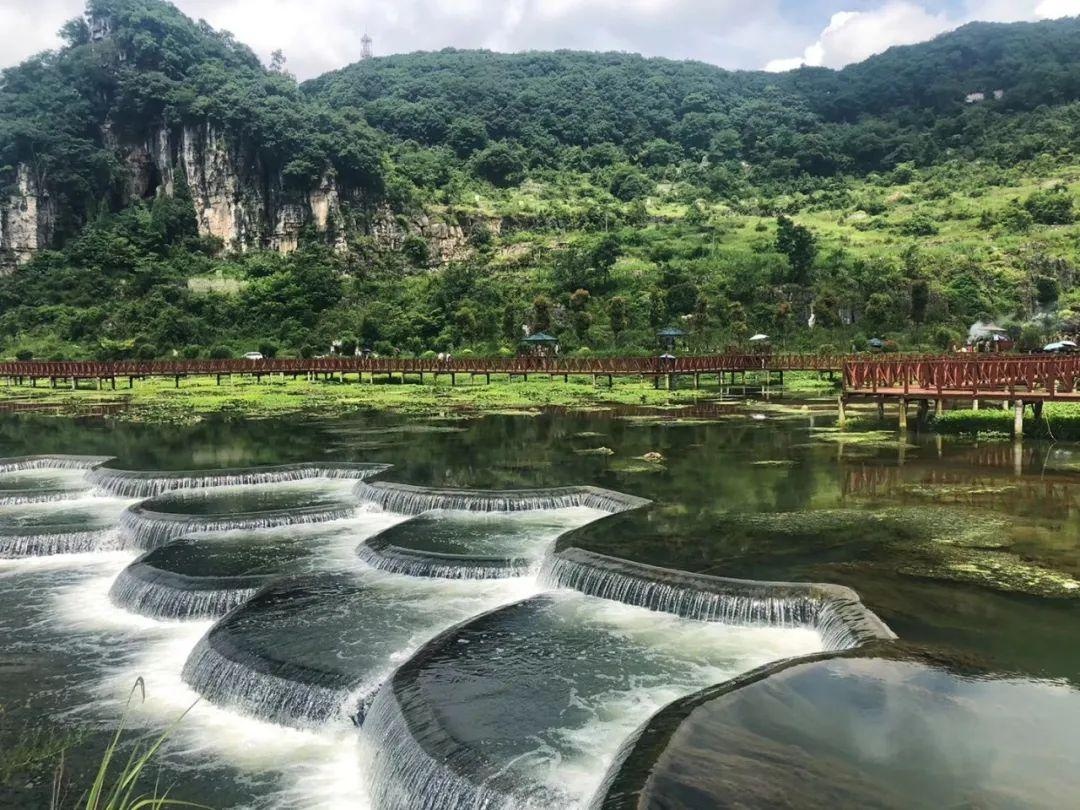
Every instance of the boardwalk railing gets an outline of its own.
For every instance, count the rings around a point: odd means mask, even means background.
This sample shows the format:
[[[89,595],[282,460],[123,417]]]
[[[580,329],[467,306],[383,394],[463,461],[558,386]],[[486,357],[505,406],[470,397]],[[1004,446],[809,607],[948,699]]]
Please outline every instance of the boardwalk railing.
[[[935,357],[857,360],[850,359],[844,363],[843,376],[844,392],[850,394],[886,394],[953,396],[964,394],[975,396],[1033,393],[1052,399],[1061,394],[1074,399],[1080,372],[1080,356],[1031,355],[1004,357]]]
[[[0,377],[37,379],[104,379],[128,376],[135,377],[244,374],[258,375],[281,374],[497,374],[604,375],[617,376],[808,370],[817,371],[841,371],[845,357],[795,354],[725,354],[708,356],[591,358],[569,357],[455,358],[451,360],[353,357],[295,358],[253,360],[247,359],[89,362],[71,361],[32,361],[0,362]]]

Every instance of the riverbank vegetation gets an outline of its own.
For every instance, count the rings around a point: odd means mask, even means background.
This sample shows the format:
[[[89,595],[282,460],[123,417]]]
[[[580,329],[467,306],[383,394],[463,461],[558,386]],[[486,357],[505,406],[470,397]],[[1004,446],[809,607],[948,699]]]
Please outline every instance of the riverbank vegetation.
[[[90,11],[110,23],[108,38],[95,43],[82,20],[65,27],[66,47],[5,71],[0,82],[0,175],[11,190],[16,166],[32,161],[57,203],[58,243],[0,282],[0,355],[45,358],[141,358],[324,353],[366,347],[385,355],[446,351],[512,355],[525,329],[555,333],[565,353],[655,353],[657,329],[674,324],[687,332],[686,350],[705,351],[744,346],[747,336],[762,331],[784,348],[827,352],[865,349],[868,338],[885,338],[885,350],[945,350],[964,340],[973,322],[996,320],[1027,350],[1080,329],[1076,201],[1080,188],[1080,103],[1075,83],[1080,21],[968,26],[921,45],[899,48],[839,71],[810,67],[784,74],[748,73],[622,54],[444,52],[375,58],[298,85],[279,59],[265,69],[246,47],[155,0],[92,0]],[[352,230],[301,233],[298,249],[284,256],[250,244],[242,253],[200,233],[192,192],[179,171],[170,196],[131,197],[130,168],[116,138],[209,122],[253,160],[286,200],[328,177],[341,189]]]
[[[1011,409],[1005,410],[988,403],[979,410],[961,410],[947,411],[932,419],[932,429],[943,434],[978,436],[1011,436],[1014,417]],[[1047,403],[1044,408],[1041,417],[1036,418],[1028,408],[1024,420],[1024,435],[1037,438],[1074,441],[1080,440],[1080,405],[1069,403]]]
[[[727,395],[734,406],[740,404],[739,393],[761,391],[767,380],[762,376],[748,375],[746,386],[726,390],[707,377],[697,390],[686,377],[677,379],[675,389],[656,388],[652,378],[620,378],[595,384],[590,376],[570,376],[566,383],[560,377],[510,381],[503,375],[493,375],[489,385],[479,376],[471,380],[462,374],[454,386],[445,374],[439,381],[419,383],[415,377],[358,381],[351,375],[347,382],[268,377],[259,382],[250,377],[235,377],[218,386],[214,377],[185,377],[178,388],[171,378],[154,378],[135,382],[132,388],[79,389],[20,386],[0,386],[0,406],[6,404],[63,416],[106,411],[126,419],[157,422],[188,422],[212,413],[256,418],[296,413],[335,415],[364,410],[387,410],[406,414],[451,416],[457,413],[538,413],[541,408],[587,409],[632,406],[666,407],[686,405]],[[786,374],[784,390],[790,395],[812,395],[835,391],[835,383],[814,372]]]

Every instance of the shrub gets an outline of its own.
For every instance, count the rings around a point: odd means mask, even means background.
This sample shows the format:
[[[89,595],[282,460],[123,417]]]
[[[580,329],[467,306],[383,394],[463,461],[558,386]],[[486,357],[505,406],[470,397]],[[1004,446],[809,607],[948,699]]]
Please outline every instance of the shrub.
[[[278,352],[278,348],[275,343],[268,341],[259,342],[258,351],[266,358],[274,358]]]
[[[917,213],[905,222],[901,224],[899,229],[902,234],[910,236],[930,236],[938,234],[938,227],[930,217],[924,213]]]
[[[140,360],[152,360],[158,357],[160,353],[158,347],[154,344],[147,341],[137,342],[134,348],[134,358]]]
[[[305,344],[300,349],[300,358],[309,359],[315,356],[317,349],[316,347],[310,344]]]
[[[231,348],[223,345],[216,345],[211,348],[208,353],[208,357],[212,359],[229,359],[233,357],[233,352]]]
[[[15,356],[16,360],[24,362],[32,360],[34,355],[32,351],[28,349],[20,349],[16,351]]]
[[[355,336],[349,336],[341,339],[339,350],[341,356],[350,357],[355,355],[359,342]]]
[[[199,346],[195,345],[188,345],[183,348],[180,355],[185,359],[196,359],[200,356],[201,350]]]
[[[1058,186],[1054,188],[1036,191],[1025,200],[1024,207],[1029,213],[1035,222],[1047,225],[1065,225],[1072,224],[1075,220],[1074,200],[1065,186]]]
[[[412,266],[417,267],[422,267],[428,264],[430,257],[430,249],[426,240],[419,236],[415,235],[409,235],[404,239],[401,250],[403,254]]]

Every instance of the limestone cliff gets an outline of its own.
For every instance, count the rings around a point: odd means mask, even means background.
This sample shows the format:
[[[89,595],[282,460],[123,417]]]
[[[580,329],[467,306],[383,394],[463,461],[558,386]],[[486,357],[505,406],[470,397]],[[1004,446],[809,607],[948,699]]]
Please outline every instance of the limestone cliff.
[[[53,236],[56,218],[55,206],[48,192],[34,175],[29,166],[22,164],[17,167],[14,185],[6,200],[0,201],[0,272],[9,271],[30,259],[35,251],[50,244]]]
[[[194,204],[200,235],[219,239],[225,251],[265,249],[287,252],[295,249],[306,230],[342,250],[352,236],[371,236],[381,250],[399,250],[408,236],[419,236],[427,241],[433,267],[469,256],[473,232],[482,228],[498,236],[503,224],[498,217],[467,217],[429,213],[403,214],[359,197],[339,187],[332,174],[326,173],[314,187],[302,192],[286,188],[279,176],[264,169],[256,153],[211,123],[170,128],[163,125],[151,127],[144,137],[118,136],[106,125],[101,138],[124,166],[120,203],[124,205],[162,195],[175,195],[181,175]],[[8,198],[0,201],[2,232],[0,266],[9,271],[29,259],[36,250],[54,245],[56,210],[46,189],[41,188],[27,166],[18,166],[16,181]]]
[[[125,203],[161,194],[172,195],[176,193],[178,173],[182,174],[195,207],[200,234],[220,240],[225,249],[239,251],[261,248],[286,252],[296,248],[302,231],[309,226],[341,245],[346,226],[341,194],[331,175],[324,176],[318,186],[306,192],[285,189],[280,177],[265,170],[255,152],[210,123],[174,128],[158,127],[139,143],[111,137],[111,145],[121,154],[128,169],[125,187]]]

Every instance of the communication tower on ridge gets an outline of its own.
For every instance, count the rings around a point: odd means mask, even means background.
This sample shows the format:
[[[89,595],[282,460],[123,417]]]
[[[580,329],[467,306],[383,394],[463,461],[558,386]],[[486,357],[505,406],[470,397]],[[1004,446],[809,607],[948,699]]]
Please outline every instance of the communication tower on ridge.
[[[361,51],[361,60],[367,60],[373,58],[372,44],[373,40],[366,32],[361,41],[362,48]]]

